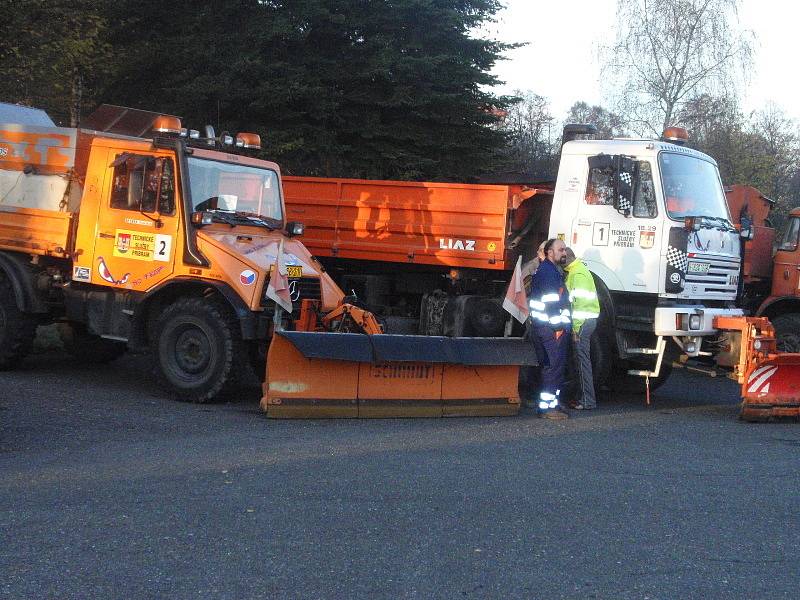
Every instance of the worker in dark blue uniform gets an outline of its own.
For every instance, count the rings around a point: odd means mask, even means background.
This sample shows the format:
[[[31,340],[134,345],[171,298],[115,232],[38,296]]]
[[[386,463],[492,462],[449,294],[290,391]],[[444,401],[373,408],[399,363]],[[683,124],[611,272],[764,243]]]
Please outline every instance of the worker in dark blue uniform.
[[[536,404],[538,415],[543,418],[556,419],[567,419],[567,414],[560,409],[559,402],[560,393],[563,386],[571,331],[571,320],[569,296],[563,274],[558,265],[564,265],[566,260],[566,245],[561,239],[551,239],[546,242],[544,249],[545,258],[532,278],[529,301],[532,332],[538,347],[544,351],[545,356],[541,356],[542,370],[542,383]]]

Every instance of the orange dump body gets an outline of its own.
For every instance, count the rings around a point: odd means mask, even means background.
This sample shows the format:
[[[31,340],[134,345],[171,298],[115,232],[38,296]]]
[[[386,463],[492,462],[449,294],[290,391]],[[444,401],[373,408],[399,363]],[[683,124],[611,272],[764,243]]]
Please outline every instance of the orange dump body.
[[[546,238],[553,189],[511,185],[464,184],[343,179],[285,176],[283,182],[288,219],[302,221],[306,227],[303,242],[314,255],[321,256],[411,264],[435,265],[458,268],[466,267],[499,270],[510,270],[523,246],[511,243],[515,235],[528,221],[532,211],[541,211],[536,233],[542,239]]]
[[[79,208],[90,140],[77,129],[15,125],[4,125],[0,135],[0,248],[32,254],[65,257],[70,253],[76,212]]]

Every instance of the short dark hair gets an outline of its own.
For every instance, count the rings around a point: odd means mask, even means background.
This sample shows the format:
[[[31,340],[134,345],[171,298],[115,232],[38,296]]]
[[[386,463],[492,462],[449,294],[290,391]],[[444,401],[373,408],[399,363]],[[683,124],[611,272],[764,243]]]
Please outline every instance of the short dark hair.
[[[551,238],[546,242],[543,250],[546,256],[547,253],[552,247],[555,242],[558,241],[558,238]]]

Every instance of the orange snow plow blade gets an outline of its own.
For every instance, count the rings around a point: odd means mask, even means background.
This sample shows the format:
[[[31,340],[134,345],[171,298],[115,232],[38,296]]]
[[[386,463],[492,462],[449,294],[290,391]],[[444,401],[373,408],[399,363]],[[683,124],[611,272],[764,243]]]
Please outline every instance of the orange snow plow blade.
[[[519,338],[451,338],[430,336],[296,331],[276,331],[270,345],[261,408],[272,418],[365,418],[465,416],[511,416],[519,411],[518,379],[519,365],[538,365],[531,343]]]
[[[800,418],[800,354],[777,352],[774,328],[766,317],[719,317],[714,321],[719,329],[738,331],[741,336],[737,362],[734,366],[734,373],[742,387],[742,400],[740,416],[745,421],[762,421],[782,417]]]

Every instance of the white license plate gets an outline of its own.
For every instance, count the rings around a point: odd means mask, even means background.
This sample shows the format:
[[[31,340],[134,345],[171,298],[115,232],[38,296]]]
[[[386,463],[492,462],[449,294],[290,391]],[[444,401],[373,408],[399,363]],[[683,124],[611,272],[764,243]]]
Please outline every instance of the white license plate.
[[[687,272],[690,273],[701,274],[705,274],[709,272],[710,264],[706,263],[689,262]]]

